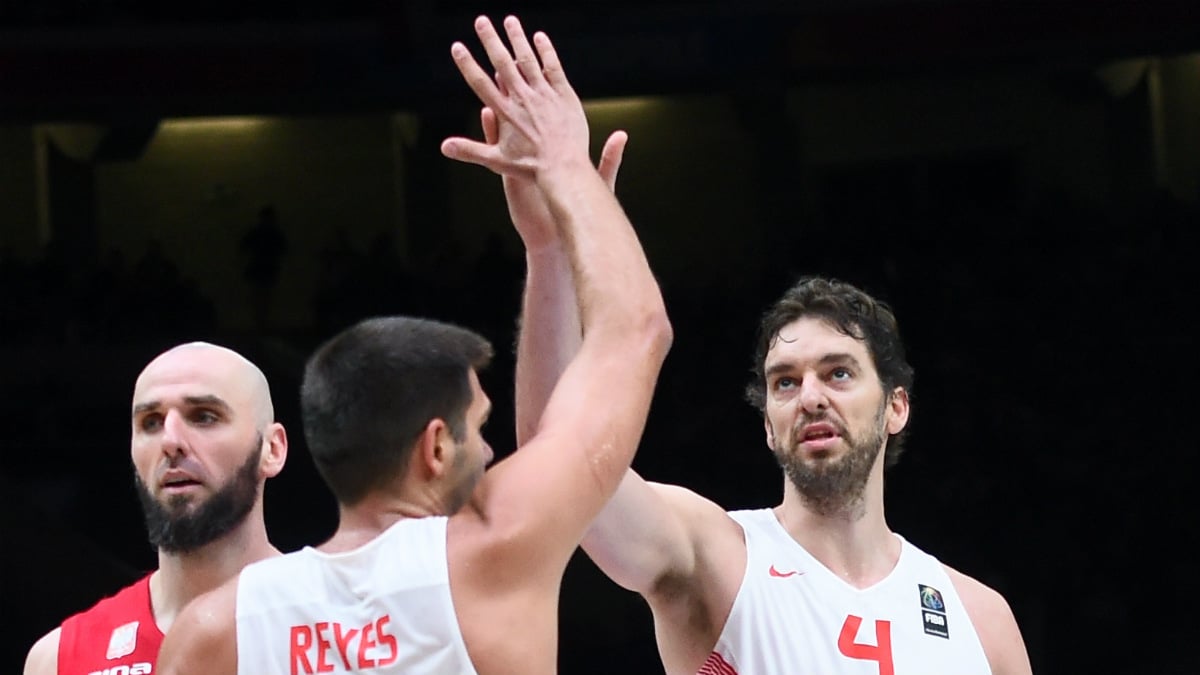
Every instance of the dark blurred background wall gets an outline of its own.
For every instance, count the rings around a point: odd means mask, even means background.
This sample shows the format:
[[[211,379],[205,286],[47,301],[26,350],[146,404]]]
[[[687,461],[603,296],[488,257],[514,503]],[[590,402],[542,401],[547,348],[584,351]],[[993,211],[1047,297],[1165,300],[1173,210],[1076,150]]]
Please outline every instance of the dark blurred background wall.
[[[1197,373],[1193,330],[1200,189],[1200,11],[1191,2],[1015,2],[884,0],[849,3],[582,3],[567,11],[552,3],[221,3],[171,10],[137,0],[93,2],[5,2],[0,11],[0,491],[3,496],[0,669],[16,672],[36,637],[156,565],[143,534],[127,462],[129,399],[137,372],[155,354],[180,341],[206,338],[238,349],[264,367],[293,446],[287,469],[267,486],[267,527],[282,550],[318,543],[335,527],[335,509],[307,457],[295,401],[303,360],[318,342],[361,317],[401,311],[461,322],[490,336],[500,355],[484,381],[498,408],[488,432],[500,455],[511,448],[511,349],[523,269],[520,243],[508,225],[498,179],[480,168],[454,165],[436,151],[445,135],[478,135],[477,108],[447,56],[451,39],[473,40],[471,20],[476,13],[519,13],[529,27],[550,31],[592,120],[593,148],[618,127],[632,136],[617,188],[663,285],[677,333],[635,467],[649,478],[688,485],[730,509],[776,504],[782,486],[755,413],[741,401],[758,314],[800,273],[830,274],[858,283],[895,305],[917,374],[910,449],[887,479],[888,523],[907,538],[1006,594],[1021,626],[1037,673],[1195,673],[1200,663],[1190,645],[1190,602],[1198,586],[1187,553],[1194,538],[1192,402]],[[561,672],[660,672],[647,608],[579,556],[569,568],[562,598]]]

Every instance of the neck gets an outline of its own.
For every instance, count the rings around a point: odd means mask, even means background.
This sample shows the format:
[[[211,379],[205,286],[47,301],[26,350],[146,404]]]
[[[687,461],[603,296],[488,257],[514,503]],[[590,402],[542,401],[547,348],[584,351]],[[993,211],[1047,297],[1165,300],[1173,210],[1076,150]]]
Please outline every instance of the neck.
[[[151,603],[156,624],[165,633],[184,606],[194,598],[219,586],[237,575],[242,568],[253,562],[281,554],[267,539],[260,505],[235,529],[218,539],[196,550],[183,553],[171,553],[160,551],[158,557],[159,567],[150,580]]]
[[[404,494],[397,495],[373,492],[351,506],[344,504],[339,504],[339,525],[333,536],[318,548],[328,554],[351,550],[362,546],[381,534],[397,522],[403,519],[445,515],[437,501],[419,496],[415,498]]]
[[[884,516],[882,464],[878,463],[873,470],[861,496],[831,512],[818,511],[808,504],[792,483],[785,479],[784,501],[775,510],[776,517],[789,534],[814,557],[838,576],[855,587],[865,588],[886,577],[894,567],[899,557],[901,544],[888,527]]]

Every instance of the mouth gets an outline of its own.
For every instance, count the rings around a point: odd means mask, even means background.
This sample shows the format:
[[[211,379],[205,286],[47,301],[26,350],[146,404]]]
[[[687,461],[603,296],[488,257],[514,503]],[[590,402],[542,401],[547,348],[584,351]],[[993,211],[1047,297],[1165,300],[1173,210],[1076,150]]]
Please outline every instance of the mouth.
[[[202,483],[190,476],[179,474],[181,475],[168,476],[160,481],[160,492],[167,495],[172,495],[183,494],[202,487]]]
[[[800,441],[799,445],[806,450],[816,452],[829,450],[841,440],[842,436],[834,426],[826,423],[810,424],[801,429],[799,435]]]

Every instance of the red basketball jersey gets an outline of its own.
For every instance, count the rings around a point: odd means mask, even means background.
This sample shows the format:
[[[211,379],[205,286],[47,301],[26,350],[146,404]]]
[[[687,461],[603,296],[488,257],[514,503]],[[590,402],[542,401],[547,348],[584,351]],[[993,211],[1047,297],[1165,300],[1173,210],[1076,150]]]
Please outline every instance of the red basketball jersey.
[[[115,595],[102,600],[86,611],[71,616],[62,623],[58,654],[58,675],[152,675],[163,636],[153,617],[149,588],[149,574],[137,582],[123,589]]]

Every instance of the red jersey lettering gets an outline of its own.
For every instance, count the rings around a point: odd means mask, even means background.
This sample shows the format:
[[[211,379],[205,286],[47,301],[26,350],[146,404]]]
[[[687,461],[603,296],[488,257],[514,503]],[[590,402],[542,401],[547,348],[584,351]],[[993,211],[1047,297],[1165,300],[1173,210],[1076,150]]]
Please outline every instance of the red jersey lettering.
[[[332,644],[329,640],[325,638],[324,633],[329,629],[329,622],[320,622],[315,625],[315,632],[317,640],[317,672],[326,673],[333,671],[333,666],[328,660],[328,652]]]
[[[290,627],[290,675],[310,675],[333,672],[336,667],[331,661],[331,651],[335,650],[346,671],[354,671],[390,665],[398,661],[399,649],[397,638],[386,630],[391,620],[390,615],[385,615],[359,628],[346,629],[338,622],[320,622],[310,625],[299,625]]]
[[[860,660],[877,661],[880,675],[894,675],[894,669],[891,645],[890,621],[882,620],[875,620],[876,636],[876,645],[854,642],[863,618],[853,615],[848,615],[844,623],[838,639],[838,648],[841,653],[851,658]]]
[[[384,628],[390,621],[390,615],[383,615],[376,623],[376,632],[379,637],[381,646],[387,646],[390,650],[390,655],[378,661],[378,666],[382,667],[395,662],[398,657],[398,647],[396,638],[390,634],[385,632]]]
[[[377,644],[370,638],[370,634],[374,628],[374,624],[366,624],[362,630],[362,636],[360,640],[358,654],[359,663],[360,667],[374,667],[376,664],[374,660],[366,657],[366,651],[372,648]]]
[[[302,672],[308,675],[312,675],[313,669],[306,652],[313,645],[313,638],[311,629],[307,625],[291,626],[290,653],[291,675],[298,675]]]
[[[334,637],[338,652],[347,670],[353,669],[348,655],[347,648],[351,640],[360,632],[358,628],[353,628],[343,634],[341,623],[333,622],[334,633]]]

